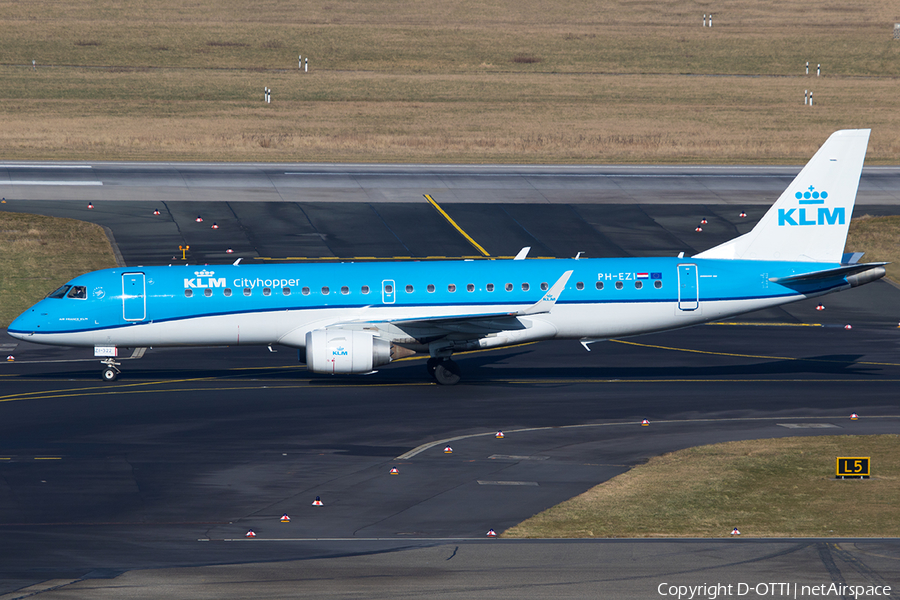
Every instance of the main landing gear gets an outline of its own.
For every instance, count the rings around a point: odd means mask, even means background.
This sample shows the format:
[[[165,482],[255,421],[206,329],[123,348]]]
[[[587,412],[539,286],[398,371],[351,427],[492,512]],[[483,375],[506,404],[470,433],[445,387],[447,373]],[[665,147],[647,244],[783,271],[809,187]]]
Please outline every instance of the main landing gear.
[[[428,359],[426,367],[430,376],[436,380],[440,385],[455,385],[460,381],[461,375],[461,371],[457,363],[448,358],[438,357],[433,357]]]
[[[101,372],[101,377],[103,381],[111,382],[115,381],[120,373],[119,367],[122,364],[117,362],[112,358],[108,358],[99,362],[102,364],[106,365]]]

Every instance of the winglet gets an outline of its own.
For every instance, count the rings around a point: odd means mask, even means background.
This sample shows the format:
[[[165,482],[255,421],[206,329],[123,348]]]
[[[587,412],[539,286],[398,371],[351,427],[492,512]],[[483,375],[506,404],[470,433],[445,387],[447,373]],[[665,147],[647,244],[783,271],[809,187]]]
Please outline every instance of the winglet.
[[[570,270],[565,272],[542,298],[538,302],[526,309],[515,313],[516,316],[537,314],[549,312],[555,304],[561,292],[564,288],[573,272],[574,271]]]
[[[514,258],[513,260],[524,260],[528,254],[531,248],[532,247],[523,247],[517,254]]]

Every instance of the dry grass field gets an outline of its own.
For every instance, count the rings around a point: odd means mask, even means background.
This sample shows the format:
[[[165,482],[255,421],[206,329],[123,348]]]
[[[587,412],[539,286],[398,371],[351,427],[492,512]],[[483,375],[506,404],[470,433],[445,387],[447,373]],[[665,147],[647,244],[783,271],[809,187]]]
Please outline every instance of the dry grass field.
[[[746,537],[900,537],[900,517],[896,500],[900,485],[900,435],[875,436],[836,436],[744,441],[697,447],[659,456],[568,501],[554,507],[504,532],[503,537],[728,537],[735,526]],[[871,456],[872,476],[871,480],[835,480],[835,459],[839,456]]]
[[[900,217],[896,216],[880,217],[873,217],[869,215],[862,215],[852,219],[846,245],[846,252],[859,251],[865,251],[863,262],[890,262],[886,267],[888,277],[896,283],[900,283]]]
[[[0,1],[0,155],[5,159],[66,159],[592,163],[640,162],[693,163],[804,163],[832,130],[849,127],[873,127],[868,164],[896,163],[900,152],[900,42],[890,38],[900,12],[893,1],[807,3],[800,0],[737,3],[582,0],[560,3],[503,0],[430,3],[414,0],[261,2],[213,1],[139,3],[134,0],[88,2]],[[803,74],[805,61],[824,66],[822,78]],[[298,71],[297,55],[310,57],[310,73]],[[702,27],[703,14],[715,9],[713,28]],[[814,107],[802,104],[805,89],[814,91]],[[273,89],[272,104],[263,103],[263,88]]]
[[[5,328],[20,313],[58,287],[74,277],[93,270],[115,267],[116,263],[108,240],[100,226],[80,221],[36,215],[2,212],[0,216],[0,302],[0,327]]]

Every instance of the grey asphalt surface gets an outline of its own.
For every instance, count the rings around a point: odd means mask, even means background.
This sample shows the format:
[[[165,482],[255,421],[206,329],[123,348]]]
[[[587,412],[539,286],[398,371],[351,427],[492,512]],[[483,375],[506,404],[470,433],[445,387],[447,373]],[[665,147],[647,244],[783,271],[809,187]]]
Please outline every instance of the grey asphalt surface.
[[[140,361],[126,361],[120,381],[104,385],[89,351],[33,346],[3,336],[0,350],[17,358],[0,368],[0,592],[54,598],[241,597],[660,597],[659,584],[845,583],[900,586],[900,544],[895,540],[764,540],[744,539],[700,540],[515,541],[485,539],[487,529],[501,530],[661,453],[703,443],[782,436],[898,432],[897,388],[900,290],[884,281],[825,298],[825,312],[809,301],[742,317],[743,325],[710,325],[620,342],[596,343],[589,354],[577,342],[551,342],[460,356],[464,384],[448,389],[427,383],[423,360],[405,360],[366,377],[334,378],[307,374],[290,348],[223,348],[149,351]],[[0,208],[90,219],[110,227],[129,265],[172,262],[158,247],[189,240],[196,262],[220,262],[221,234],[248,260],[294,256],[459,256],[474,252],[428,205],[350,201],[331,211],[324,201],[167,203],[161,218],[152,216],[153,201],[98,204],[90,211],[72,202],[8,197]],[[620,203],[603,206],[574,202],[545,209],[526,202],[444,206],[463,228],[496,255],[512,255],[530,239],[537,255],[638,255],[700,250],[748,229],[766,207],[750,207],[744,220],[725,204]],[[390,195],[427,193],[399,175]],[[692,237],[699,217],[710,220],[701,237]],[[396,458],[428,442],[437,444],[409,458]],[[193,222],[198,205],[206,212],[203,225]],[[874,203],[872,209],[892,214],[896,207]]]
[[[15,161],[0,163],[0,196],[25,200],[200,202],[369,202],[376,203],[421,202],[423,194],[432,194],[439,203],[505,203],[598,204],[613,203],[714,204],[747,205],[772,203],[802,167],[740,166],[586,166],[426,165],[187,163],[31,163]],[[857,199],[860,204],[900,204],[900,167],[865,167]]]

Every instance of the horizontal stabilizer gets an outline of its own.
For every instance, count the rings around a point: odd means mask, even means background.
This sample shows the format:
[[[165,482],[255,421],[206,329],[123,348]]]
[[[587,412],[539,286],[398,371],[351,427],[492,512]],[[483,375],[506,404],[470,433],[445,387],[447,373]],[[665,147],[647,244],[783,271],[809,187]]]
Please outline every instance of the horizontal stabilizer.
[[[781,284],[785,284],[809,281],[815,281],[832,278],[845,277],[872,270],[879,269],[883,272],[879,276],[883,276],[884,266],[889,263],[883,262],[871,263],[845,265],[840,267],[800,274],[783,277],[775,277],[769,278],[770,282]]]

